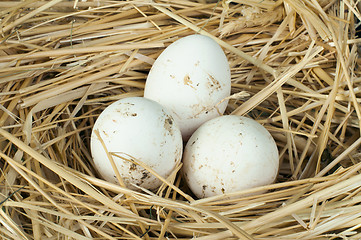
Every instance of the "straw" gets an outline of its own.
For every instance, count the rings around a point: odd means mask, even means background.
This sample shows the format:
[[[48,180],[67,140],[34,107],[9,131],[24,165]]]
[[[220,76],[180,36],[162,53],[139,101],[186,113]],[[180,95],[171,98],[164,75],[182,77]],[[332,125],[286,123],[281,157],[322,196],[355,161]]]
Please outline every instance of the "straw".
[[[360,41],[356,27],[361,19],[358,0],[287,0],[167,1],[163,0],[95,1],[23,0],[25,1],[1,1],[0,74],[0,234],[4,239],[355,239],[361,238],[361,194],[360,187],[361,156],[359,149],[361,142],[361,102]],[[202,34],[214,40],[223,48],[231,69],[231,95],[219,102],[229,101],[225,114],[243,115],[254,119],[267,128],[277,143],[280,157],[280,168],[276,181],[272,184],[197,200],[182,177],[182,165],[181,161],[166,179],[137,159],[125,158],[160,179],[162,186],[154,191],[135,186],[136,191],[128,188],[122,183],[120,174],[116,173],[120,184],[111,183],[102,179],[94,166],[90,149],[92,128],[99,114],[114,101],[128,97],[143,96],[147,76],[153,64],[164,49],[177,40],[192,34]],[[108,152],[108,156],[114,167],[113,156],[122,157],[123,155]]]

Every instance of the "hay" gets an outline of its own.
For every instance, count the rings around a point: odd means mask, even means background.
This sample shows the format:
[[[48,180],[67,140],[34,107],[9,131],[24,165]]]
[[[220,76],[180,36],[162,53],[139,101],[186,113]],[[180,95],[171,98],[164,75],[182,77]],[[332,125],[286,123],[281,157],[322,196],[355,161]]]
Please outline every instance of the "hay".
[[[361,40],[357,38],[355,29],[361,17],[357,1],[294,0],[274,1],[237,0],[231,1],[157,1],[140,0],[134,1],[63,1],[59,0],[45,1],[24,0],[20,1],[1,1],[0,8],[2,34],[0,41],[0,206],[0,235],[5,239],[278,239],[361,239],[361,174],[360,133],[361,129],[359,47]],[[163,49],[177,39],[195,33],[208,35],[217,41],[225,51],[231,67],[232,79],[232,92],[226,114],[248,115],[263,124],[275,138],[279,148],[281,164],[277,182],[271,185],[230,194],[196,200],[183,182],[177,168],[156,193],[142,189],[138,192],[101,180],[93,167],[89,147],[91,129],[99,113],[113,101],[130,96],[142,96],[147,74],[154,61]]]

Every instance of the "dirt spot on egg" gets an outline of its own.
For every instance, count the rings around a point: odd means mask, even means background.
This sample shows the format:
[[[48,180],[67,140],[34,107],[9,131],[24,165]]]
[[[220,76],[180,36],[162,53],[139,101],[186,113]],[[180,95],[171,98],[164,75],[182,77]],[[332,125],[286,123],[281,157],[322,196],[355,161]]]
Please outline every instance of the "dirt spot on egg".
[[[144,180],[150,177],[150,173],[149,172],[145,170],[146,171],[142,171],[142,175],[141,180]]]
[[[221,89],[222,88],[220,83],[210,74],[208,74],[208,78],[207,78],[208,80],[207,85],[210,90],[211,94],[213,91],[217,91]]]
[[[136,117],[137,115],[137,113],[126,111],[125,111],[121,113],[123,116],[130,117]]]
[[[102,130],[103,134],[107,137],[109,137],[109,136],[106,131]]]
[[[116,110],[116,112],[120,114],[121,116],[128,117],[133,117],[137,116],[137,113],[134,112],[134,108],[132,106],[136,105],[132,103],[128,103],[126,102],[124,103],[120,103],[120,104]]]
[[[193,83],[191,80],[189,75],[187,75],[189,74],[185,75],[184,80],[183,80],[185,85],[189,85],[188,86]]]
[[[137,165],[133,163],[132,163],[130,167],[129,168],[130,171],[135,171],[137,167]]]
[[[196,142],[198,139],[198,138],[192,142],[190,146],[193,146]]]
[[[189,75],[188,74],[186,75],[185,76],[183,80],[185,86],[186,85],[194,89],[196,88],[192,85],[193,83],[191,80]]]
[[[182,152],[182,148],[178,147],[177,147],[175,151],[175,156],[176,156],[174,160],[175,163],[179,162],[181,160]]]
[[[202,195],[201,193],[202,197],[202,198],[206,196],[206,190],[208,187],[208,185],[203,185],[202,188]]]
[[[173,123],[173,119],[172,121],[171,117],[167,117],[164,122],[164,128],[168,131],[170,135],[173,135],[173,127],[172,129]]]
[[[192,115],[188,118],[190,119],[197,118],[201,115],[206,113],[207,114],[208,114],[210,110],[209,107],[201,105],[202,104],[194,104],[189,106],[192,111]]]
[[[119,104],[121,105],[132,106],[136,105],[134,103],[124,102],[122,103]]]

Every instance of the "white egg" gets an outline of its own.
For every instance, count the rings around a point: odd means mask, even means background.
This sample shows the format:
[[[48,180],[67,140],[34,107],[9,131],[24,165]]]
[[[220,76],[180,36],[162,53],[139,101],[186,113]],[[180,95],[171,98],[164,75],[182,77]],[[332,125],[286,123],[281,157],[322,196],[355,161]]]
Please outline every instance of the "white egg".
[[[197,34],[179,39],[165,49],[156,60],[151,69],[147,78],[145,88],[144,97],[157,101],[168,109],[173,112],[173,116],[180,127],[184,140],[187,140],[194,131],[203,123],[224,113],[228,102],[227,99],[220,104],[217,104],[230,95],[231,83],[230,68],[226,57],[221,47],[212,38]]]
[[[180,131],[170,113],[159,104],[151,100],[140,97],[132,97],[119,100],[108,106],[99,116],[94,125],[91,137],[91,151],[95,166],[104,179],[110,182],[119,183],[110,161],[100,140],[95,133],[97,130],[108,152],[116,154],[126,159],[134,158],[144,163],[164,178],[168,177],[175,167],[181,161],[182,151],[182,139]],[[112,155],[117,168],[126,186],[132,189],[136,189],[132,184],[151,190],[156,189],[162,182],[149,172],[140,166],[116,156]]]
[[[229,116],[222,116],[208,121],[195,131],[189,140],[184,150],[183,163],[183,173],[186,181],[191,190],[197,197],[201,198],[213,196],[225,193],[229,193],[259,186],[263,186],[273,183],[276,178],[278,173],[279,163],[278,149],[274,140],[268,131],[261,125],[252,119],[239,116],[231,115]]]

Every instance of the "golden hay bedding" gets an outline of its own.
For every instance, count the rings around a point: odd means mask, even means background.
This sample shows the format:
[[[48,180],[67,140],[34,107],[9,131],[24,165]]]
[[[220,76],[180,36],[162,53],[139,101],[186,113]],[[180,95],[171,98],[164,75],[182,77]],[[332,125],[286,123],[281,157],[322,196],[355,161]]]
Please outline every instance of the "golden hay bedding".
[[[1,30],[0,49],[0,205],[0,235],[4,239],[283,239],[361,239],[361,177],[360,130],[361,108],[359,40],[356,29],[361,16],[356,0],[278,0],[176,1],[158,0],[118,1],[96,0],[46,0],[0,1]],[[227,55],[232,75],[232,95],[225,114],[247,115],[263,124],[275,138],[279,149],[281,162],[279,175],[276,184],[223,196],[195,199],[175,170],[157,192],[142,191],[137,192],[101,180],[93,167],[89,147],[91,129],[99,113],[112,102],[130,96],[142,96],[147,73],[161,51],[177,39],[195,33],[210,36],[220,44]],[[248,195],[261,190],[269,190],[262,194]]]

